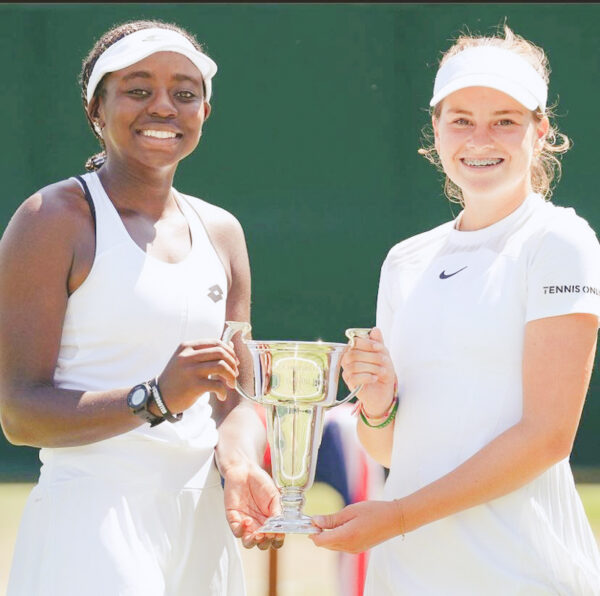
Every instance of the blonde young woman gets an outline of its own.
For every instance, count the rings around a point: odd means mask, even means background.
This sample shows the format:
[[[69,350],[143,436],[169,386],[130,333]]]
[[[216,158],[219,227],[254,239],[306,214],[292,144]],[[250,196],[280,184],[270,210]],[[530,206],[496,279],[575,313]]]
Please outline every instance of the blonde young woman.
[[[600,310],[600,248],[593,229],[571,209],[549,203],[551,179],[558,164],[555,154],[568,149],[568,140],[551,126],[547,107],[548,63],[542,50],[505,28],[504,37],[461,37],[442,57],[431,100],[434,148],[422,151],[444,168],[447,192],[464,206],[457,219],[395,245],[382,265],[377,307],[377,326],[367,339],[358,339],[344,357],[344,377],[350,388],[362,383],[358,432],[363,445],[376,460],[390,469],[383,501],[358,503],[315,521],[325,531],[313,538],[317,545],[354,552],[373,548],[366,583],[366,595],[455,596],[563,595],[588,596],[600,594],[600,555],[575,488],[568,462],[592,371]]]

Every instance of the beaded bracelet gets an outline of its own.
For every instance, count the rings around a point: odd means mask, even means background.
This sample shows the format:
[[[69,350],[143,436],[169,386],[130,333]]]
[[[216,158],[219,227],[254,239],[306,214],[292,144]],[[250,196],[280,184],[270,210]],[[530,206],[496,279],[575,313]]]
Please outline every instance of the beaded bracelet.
[[[383,428],[390,424],[395,418],[397,412],[399,401],[398,395],[396,393],[393,400],[387,411],[382,417],[375,419],[370,419],[364,409],[362,401],[359,410],[360,416],[364,424],[370,428],[379,429]]]

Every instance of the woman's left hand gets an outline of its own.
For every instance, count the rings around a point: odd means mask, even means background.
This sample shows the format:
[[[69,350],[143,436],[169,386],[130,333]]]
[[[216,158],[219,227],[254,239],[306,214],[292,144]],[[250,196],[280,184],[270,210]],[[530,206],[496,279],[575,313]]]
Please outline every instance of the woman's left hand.
[[[363,386],[357,396],[370,416],[374,418],[379,418],[388,410],[394,397],[394,389],[396,377],[392,360],[383,340],[382,330],[373,327],[368,338],[357,337],[350,342],[350,346],[344,353],[341,362],[343,368],[342,377],[349,389],[353,390],[358,384]]]
[[[244,548],[251,548],[255,546],[262,550],[282,547],[284,540],[284,534],[263,534],[258,531],[267,518],[280,513],[280,495],[271,478],[257,463],[244,462],[229,468],[225,474],[224,497],[226,516],[228,522],[234,535],[241,539]]]
[[[348,506],[334,514],[319,516],[313,516],[313,523],[324,531],[319,534],[314,534],[309,536],[317,546],[321,546],[333,550],[337,550],[352,553],[360,553],[368,549],[403,532],[399,503],[392,501],[362,501]]]

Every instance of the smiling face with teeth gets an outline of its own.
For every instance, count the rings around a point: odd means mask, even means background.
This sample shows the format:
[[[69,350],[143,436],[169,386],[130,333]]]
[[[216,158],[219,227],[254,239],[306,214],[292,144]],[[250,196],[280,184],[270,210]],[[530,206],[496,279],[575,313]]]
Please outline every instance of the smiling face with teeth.
[[[465,207],[462,223],[466,223],[470,218],[474,221],[484,221],[488,225],[507,215],[519,206],[531,191],[531,172],[534,155],[547,131],[548,119],[537,120],[533,113],[507,94],[487,87],[468,87],[454,92],[445,98],[433,118],[435,146],[446,174],[462,191]],[[472,213],[479,216],[471,218]]]
[[[104,168],[108,169],[120,162],[125,167],[155,167],[175,169],[179,161],[191,153],[199,142],[203,124],[210,112],[210,106],[204,99],[202,75],[193,63],[183,55],[173,52],[157,52],[126,68],[109,74],[102,82],[102,88],[99,100],[92,102],[89,110],[100,122],[108,159]]]

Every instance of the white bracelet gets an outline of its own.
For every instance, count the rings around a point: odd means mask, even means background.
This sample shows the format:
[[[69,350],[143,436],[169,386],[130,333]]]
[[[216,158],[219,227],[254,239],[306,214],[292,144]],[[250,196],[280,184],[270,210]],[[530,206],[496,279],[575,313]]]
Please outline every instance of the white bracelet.
[[[154,377],[154,379],[148,382],[150,386],[154,400],[162,416],[167,420],[172,423],[180,421],[183,417],[183,413],[175,414],[177,415],[172,414],[165,404],[159,389],[158,383],[158,379]]]

